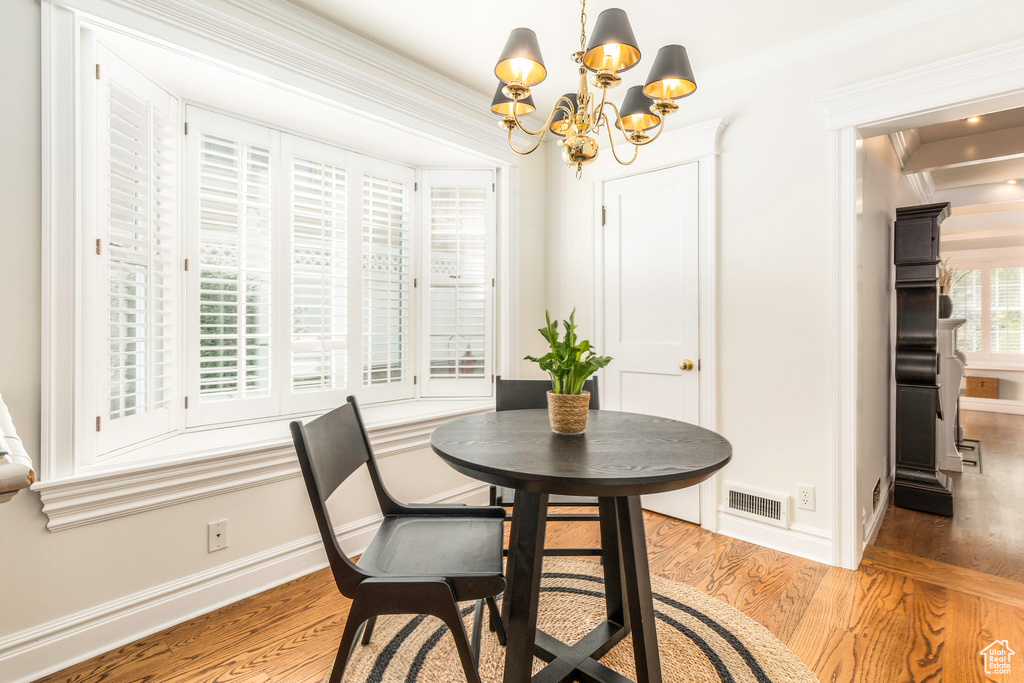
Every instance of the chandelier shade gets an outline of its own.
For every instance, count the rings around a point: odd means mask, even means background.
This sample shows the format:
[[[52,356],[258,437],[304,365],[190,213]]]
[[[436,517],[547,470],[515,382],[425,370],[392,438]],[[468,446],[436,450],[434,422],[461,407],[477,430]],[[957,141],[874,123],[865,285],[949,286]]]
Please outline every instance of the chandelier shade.
[[[506,84],[521,84],[527,87],[531,87],[543,81],[547,75],[547,71],[543,61],[537,36],[533,30],[520,27],[512,31],[500,56],[494,70],[496,76]]]
[[[677,44],[664,46],[658,51],[643,89],[643,93],[650,98],[658,100],[672,100],[688,96],[694,92],[697,87],[685,48]]]
[[[644,94],[642,86],[638,85],[628,89],[619,112],[619,119],[615,122],[615,126],[627,133],[642,132],[652,129],[661,123],[661,117],[653,113],[650,108],[652,102]]]
[[[637,64],[642,57],[627,15],[621,8],[609,8],[600,13],[582,59],[585,66],[593,72],[608,71],[615,73],[626,71]]]
[[[555,111],[550,128],[551,132],[558,137],[565,137],[569,126],[573,122],[567,119],[568,117],[566,112],[562,107]],[[572,108],[574,112],[578,110],[579,106],[577,93],[567,93],[562,97],[566,98],[572,102]],[[567,106],[564,101],[559,101],[558,106],[563,107]]]
[[[499,82],[490,108],[493,113],[500,116],[507,117],[513,116],[513,109],[515,116],[524,116],[533,112],[536,108],[531,95],[517,101],[513,100],[503,93],[504,84]]]

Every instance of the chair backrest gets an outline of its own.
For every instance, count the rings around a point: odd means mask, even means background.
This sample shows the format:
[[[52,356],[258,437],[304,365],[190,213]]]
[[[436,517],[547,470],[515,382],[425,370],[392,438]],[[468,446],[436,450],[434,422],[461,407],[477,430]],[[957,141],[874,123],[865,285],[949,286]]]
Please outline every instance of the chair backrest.
[[[367,466],[383,514],[388,514],[397,505],[385,488],[379,474],[355,397],[349,396],[345,404],[306,424],[296,421],[290,424],[294,444],[309,497],[336,582],[341,592],[348,597],[352,596],[357,585],[368,575],[357,567],[344,553],[335,534],[326,503],[339,486],[362,466]]]
[[[547,393],[551,388],[551,382],[547,380],[504,380],[500,376],[496,378],[496,411],[532,409],[542,409],[547,408]],[[584,390],[590,391],[590,410],[600,410],[598,380],[595,376],[585,381]]]

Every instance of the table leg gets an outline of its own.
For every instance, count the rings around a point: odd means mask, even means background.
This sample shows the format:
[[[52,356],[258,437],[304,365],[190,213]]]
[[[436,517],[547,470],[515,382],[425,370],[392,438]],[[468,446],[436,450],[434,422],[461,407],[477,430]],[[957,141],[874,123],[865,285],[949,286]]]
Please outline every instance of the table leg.
[[[662,676],[656,630],[656,626],[644,527],[640,500],[638,496],[616,498],[616,506],[621,544],[627,613],[632,634],[634,654],[638,681],[645,683],[662,683]]]
[[[527,683],[531,681],[535,642],[537,635],[537,618],[547,514],[548,494],[518,491],[513,511],[512,536],[510,540],[508,583],[503,602],[503,612],[506,616],[507,638],[504,683]]]
[[[622,625],[628,625],[623,605],[622,568],[620,551],[619,528],[616,515],[615,498],[599,498],[600,531],[602,552],[602,559],[608,619]]]

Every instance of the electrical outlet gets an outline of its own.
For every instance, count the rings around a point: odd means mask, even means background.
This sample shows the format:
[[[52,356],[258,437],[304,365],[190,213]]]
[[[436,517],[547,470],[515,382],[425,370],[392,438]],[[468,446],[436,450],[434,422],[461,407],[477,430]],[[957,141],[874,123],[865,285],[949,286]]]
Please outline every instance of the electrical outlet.
[[[811,510],[811,511],[815,510],[815,488],[812,486],[798,485],[797,507],[800,509]]]
[[[226,548],[228,546],[227,527],[227,520],[221,520],[216,522],[212,522],[208,524],[208,552],[212,552]]]

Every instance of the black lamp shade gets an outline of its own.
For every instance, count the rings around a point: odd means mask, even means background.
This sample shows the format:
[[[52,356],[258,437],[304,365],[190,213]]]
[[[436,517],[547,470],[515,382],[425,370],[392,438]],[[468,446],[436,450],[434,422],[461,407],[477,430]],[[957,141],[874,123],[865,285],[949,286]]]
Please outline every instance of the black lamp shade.
[[[523,116],[532,113],[536,108],[531,95],[516,102],[506,96],[503,92],[504,84],[499,83],[490,107],[491,111],[495,114],[503,117],[512,116],[514,106],[516,116]]]
[[[527,87],[531,87],[543,81],[546,76],[546,68],[544,64],[536,34],[533,30],[526,28],[516,28],[511,33],[495,67],[495,75],[505,83],[521,83]]]
[[[558,137],[565,137],[565,132],[561,131],[563,121],[567,118],[566,112],[562,109],[558,109],[555,113],[550,127],[551,132]],[[578,94],[574,92],[572,93],[566,93],[563,97],[569,99],[572,103],[573,111],[578,111]],[[558,101],[558,106],[566,107],[564,99]]]
[[[626,71],[640,61],[641,54],[626,13],[622,9],[612,8],[602,11],[598,18],[593,32],[587,45],[583,59],[585,66],[592,71],[610,70],[614,73]]]
[[[659,50],[655,59],[643,90],[646,96],[653,99],[675,99],[691,95],[696,89],[696,85],[691,67],[684,47],[680,45],[666,45]]]
[[[638,85],[628,89],[619,112],[620,118],[614,124],[626,133],[641,132],[655,127],[661,123],[661,118],[650,110],[651,102],[644,94],[642,86]]]

